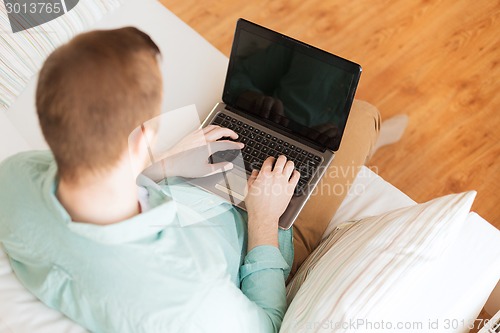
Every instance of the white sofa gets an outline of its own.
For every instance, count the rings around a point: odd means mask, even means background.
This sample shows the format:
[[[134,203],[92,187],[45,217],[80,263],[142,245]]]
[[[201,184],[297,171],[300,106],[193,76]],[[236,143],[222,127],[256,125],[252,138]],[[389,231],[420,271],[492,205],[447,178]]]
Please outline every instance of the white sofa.
[[[421,281],[410,290],[405,301],[387,306],[384,310],[394,318],[399,316],[407,320],[427,322],[436,318],[474,321],[500,277],[500,232],[477,214],[471,213],[457,240],[435,264],[432,275],[422,277]],[[201,120],[206,116],[216,102],[220,101],[227,63],[226,57],[155,0],[129,0],[119,9],[107,15],[91,28],[110,28],[131,25],[136,26],[150,34],[160,47],[163,53],[164,93],[164,111],[195,103]],[[48,308],[23,288],[11,270],[4,252],[0,249],[0,332],[81,332],[85,330],[54,310]],[[397,208],[415,204],[410,198],[365,167],[357,178],[352,190],[332,221],[327,233],[343,221],[382,213]],[[45,149],[46,145],[38,127],[34,105],[34,96],[36,81],[35,76],[13,105],[5,112],[0,112],[0,160],[17,152],[32,149]],[[468,332],[467,328],[460,325],[445,331],[454,332]]]

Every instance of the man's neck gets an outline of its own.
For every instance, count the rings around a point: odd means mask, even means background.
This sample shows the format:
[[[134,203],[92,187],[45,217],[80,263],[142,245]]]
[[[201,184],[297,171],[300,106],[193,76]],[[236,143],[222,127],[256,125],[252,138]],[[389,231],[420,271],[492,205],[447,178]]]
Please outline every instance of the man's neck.
[[[71,217],[73,221],[105,225],[119,222],[132,217],[140,213],[140,209],[136,183],[129,166],[125,164],[108,172],[90,176],[76,183],[68,182],[63,179],[60,180],[57,192],[57,196],[59,200]]]

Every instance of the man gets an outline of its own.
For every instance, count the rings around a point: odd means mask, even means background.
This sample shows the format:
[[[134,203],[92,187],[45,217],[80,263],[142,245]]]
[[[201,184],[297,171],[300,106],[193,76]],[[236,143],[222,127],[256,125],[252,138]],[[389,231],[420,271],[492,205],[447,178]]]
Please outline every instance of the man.
[[[259,172],[254,171],[250,177],[246,203],[248,214],[212,195],[183,183],[176,176],[200,176],[232,168],[230,163],[208,165],[208,156],[217,150],[241,149],[244,145],[224,139],[237,137],[230,129],[210,126],[189,136],[161,162],[161,167],[169,179],[159,185],[140,173],[146,168],[151,175],[157,165],[149,166],[148,138],[154,137],[155,130],[140,125],[160,114],[162,82],[159,66],[159,49],[147,35],[132,27],[114,30],[89,32],[78,36],[49,56],[40,72],[36,97],[36,105],[41,127],[52,152],[31,152],[18,154],[0,165],[0,240],[20,281],[41,300],[93,332],[278,332],[286,309],[285,280],[318,244],[329,220],[346,193],[319,196],[312,199],[292,230],[278,231],[278,220],[288,204],[299,176],[285,156],[267,159]],[[346,130],[347,143],[362,139],[345,156],[339,151],[338,159],[345,165],[357,168],[368,156],[377,131],[378,115],[366,107],[352,113],[358,125]],[[336,178],[346,192],[356,173]],[[194,142],[201,133],[208,143],[200,145]],[[328,200],[327,204],[321,215],[317,210]],[[335,180],[325,179],[326,184]]]

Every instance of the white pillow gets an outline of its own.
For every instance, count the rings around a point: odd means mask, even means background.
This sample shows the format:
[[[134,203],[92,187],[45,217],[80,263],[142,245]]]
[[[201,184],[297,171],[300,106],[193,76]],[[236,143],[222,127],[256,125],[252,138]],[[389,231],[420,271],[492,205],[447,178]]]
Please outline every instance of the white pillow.
[[[2,35],[0,53],[0,96],[0,112],[7,110],[17,96],[21,93],[33,76],[41,67],[47,56],[57,47],[61,45],[78,33],[97,21],[106,13],[120,6],[124,0],[80,0],[75,8],[53,20],[41,25],[16,33],[12,32],[6,6],[0,5],[0,28]],[[43,12],[43,7],[38,8]]]
[[[392,297],[391,292],[398,290],[397,285],[409,280],[418,280],[433,259],[437,258],[456,237],[463,226],[477,192],[472,191],[438,198],[426,203],[399,209],[381,215],[341,224],[335,229],[306,260],[287,287],[287,299],[290,304],[285,316],[280,332],[324,332],[326,327],[328,332],[360,331],[363,327],[348,326],[352,322],[370,317],[375,308]]]

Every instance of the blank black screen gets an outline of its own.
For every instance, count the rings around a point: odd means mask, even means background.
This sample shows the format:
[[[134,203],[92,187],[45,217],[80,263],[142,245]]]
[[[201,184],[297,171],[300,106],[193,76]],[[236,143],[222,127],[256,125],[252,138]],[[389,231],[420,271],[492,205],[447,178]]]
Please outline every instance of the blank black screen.
[[[352,73],[336,65],[330,61],[325,61],[313,55],[309,50],[303,51],[292,43],[269,38],[241,29],[237,35],[231,56],[230,70],[227,77],[224,97],[227,104],[253,116],[275,124],[280,128],[323,147],[337,150],[345,127],[355,89],[359,78],[359,73]]]

